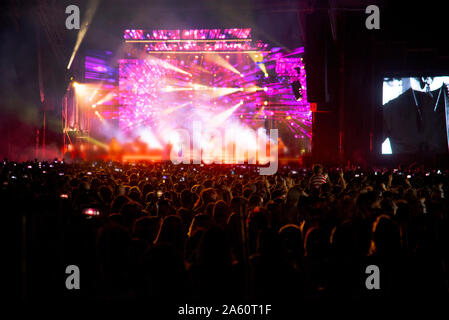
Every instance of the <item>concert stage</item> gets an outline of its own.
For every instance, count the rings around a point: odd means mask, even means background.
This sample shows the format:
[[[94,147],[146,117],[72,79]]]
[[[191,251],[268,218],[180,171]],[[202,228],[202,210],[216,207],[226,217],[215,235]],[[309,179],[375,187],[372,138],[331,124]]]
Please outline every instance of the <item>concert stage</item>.
[[[262,136],[268,142],[277,143],[280,157],[297,159],[311,152],[311,133],[312,115],[306,93],[306,73],[303,58],[304,49],[286,50],[252,38],[251,29],[228,29],[150,30],[124,30],[123,47],[119,55],[113,52],[87,51],[84,57],[84,74],[69,85],[63,105],[64,149],[65,158],[132,160],[168,160],[171,153],[186,153],[180,145],[188,146],[196,140],[203,160],[206,153],[216,162],[221,156],[216,154],[226,149],[244,148],[245,152],[227,159],[228,163],[253,160],[250,155],[256,153],[260,162],[261,144],[259,140]],[[270,135],[270,129],[277,129],[278,135],[275,142]]]

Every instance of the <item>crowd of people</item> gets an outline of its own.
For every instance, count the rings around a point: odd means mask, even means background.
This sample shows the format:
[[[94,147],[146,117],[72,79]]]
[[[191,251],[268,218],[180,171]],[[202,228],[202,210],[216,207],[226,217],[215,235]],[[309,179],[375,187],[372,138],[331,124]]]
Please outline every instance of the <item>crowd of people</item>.
[[[97,300],[170,299],[178,301],[223,301],[231,298],[252,301],[276,299],[302,299],[308,300],[416,297],[447,297],[449,276],[448,171],[415,166],[392,169],[345,167],[324,168],[316,163],[311,169],[293,165],[281,166],[275,175],[265,176],[259,174],[256,166],[240,165],[174,165],[170,163],[144,163],[82,162],[70,164],[55,160],[47,162],[32,161],[19,163],[8,161],[0,162],[1,201],[11,209],[3,213],[16,235],[17,268],[15,275],[19,283],[17,295],[25,299],[54,297],[83,298]],[[67,290],[65,267],[74,264],[80,269],[81,290]],[[369,290],[366,285],[368,265],[376,265],[380,271],[380,290]]]

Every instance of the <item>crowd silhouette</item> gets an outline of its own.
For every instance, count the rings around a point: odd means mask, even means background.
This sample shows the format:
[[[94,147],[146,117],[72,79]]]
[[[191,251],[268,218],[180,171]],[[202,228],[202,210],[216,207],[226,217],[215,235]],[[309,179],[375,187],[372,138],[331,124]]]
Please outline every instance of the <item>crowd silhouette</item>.
[[[281,166],[277,174],[270,176],[259,175],[255,166],[241,165],[175,165],[168,163],[139,163],[87,162],[73,163],[32,161],[20,163],[5,161],[0,163],[1,202],[13,210],[4,210],[5,228],[15,229],[18,241],[17,258],[21,267],[14,272],[20,284],[17,294],[25,299],[56,298],[106,300],[162,299],[176,301],[226,301],[231,298],[243,301],[266,301],[281,299],[293,299],[314,301],[348,299],[415,297],[432,298],[447,297],[449,273],[448,172],[417,166],[392,170],[354,167],[336,168]],[[65,289],[66,265],[77,265],[81,273],[81,289],[72,291]],[[366,268],[375,264],[380,270],[380,290],[369,290],[366,286]]]

